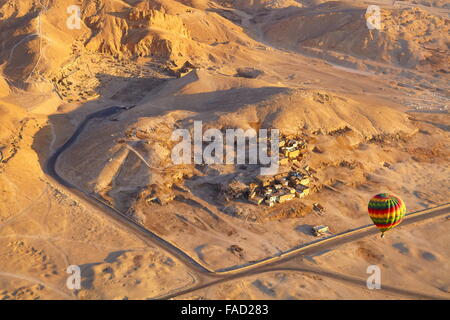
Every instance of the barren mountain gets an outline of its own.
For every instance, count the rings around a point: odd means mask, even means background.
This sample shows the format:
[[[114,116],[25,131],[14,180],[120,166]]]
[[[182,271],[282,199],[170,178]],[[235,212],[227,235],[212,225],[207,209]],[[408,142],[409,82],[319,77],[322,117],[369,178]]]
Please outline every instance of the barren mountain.
[[[274,14],[274,23],[265,24],[263,28],[265,36],[270,42],[279,46],[313,55],[318,55],[333,61],[341,61],[349,66],[357,65],[359,59],[375,61],[408,68],[418,68],[429,71],[444,72],[449,63],[448,51],[450,44],[449,33],[450,23],[447,16],[437,16],[419,8],[407,8],[400,10],[385,9],[381,12],[382,30],[365,28],[366,6],[349,6],[345,3],[335,2],[328,2],[309,10],[301,9],[293,10],[286,16]],[[369,64],[365,68],[375,68]],[[339,54],[345,55],[340,58]]]

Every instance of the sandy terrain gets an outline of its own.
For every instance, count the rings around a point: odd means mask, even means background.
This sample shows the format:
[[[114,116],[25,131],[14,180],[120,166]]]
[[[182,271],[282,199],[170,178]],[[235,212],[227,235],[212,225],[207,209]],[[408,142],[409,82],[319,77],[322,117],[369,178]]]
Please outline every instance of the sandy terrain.
[[[449,248],[448,243],[445,239],[450,219],[440,218],[416,225],[413,232],[405,228],[400,228],[396,234],[383,242],[383,247],[379,246],[379,237],[375,236],[325,252],[321,252],[316,255],[294,260],[282,267],[275,267],[273,271],[205,288],[180,297],[184,299],[343,299],[416,299],[427,298],[444,299],[448,298],[450,281],[445,276],[448,271]],[[383,290],[370,290],[366,288],[367,270],[368,265],[379,265],[381,272],[381,286]],[[438,246],[429,245],[435,241],[439,242]],[[439,234],[436,238],[432,235]]]
[[[367,201],[376,193],[391,192],[404,199],[409,213],[447,203],[450,195],[449,85],[449,8],[445,1],[380,1],[382,30],[368,30],[364,14],[369,2],[357,1],[242,0],[238,1],[170,0],[80,1],[80,29],[67,28],[67,10],[72,1],[7,1],[0,2],[0,245],[0,299],[144,299],[158,297],[204,281],[203,276],[179,256],[174,255],[111,216],[111,212],[91,201],[93,196],[167,242],[209,270],[232,268],[276,255],[297,246],[316,240],[310,229],[317,225],[329,225],[331,235],[368,224]],[[225,282],[178,297],[216,299],[336,299],[449,298],[449,220],[444,216],[390,231],[383,240],[374,236],[291,261],[286,268],[300,267],[311,271],[277,270]],[[297,166],[315,170],[309,196],[272,206],[250,204],[245,196],[233,197],[234,188],[248,186],[260,168],[252,165],[172,165],[173,131],[181,128],[193,130],[194,121],[203,121],[203,128],[279,129],[283,135],[299,135],[308,145]],[[113,115],[90,120],[72,145],[59,156],[55,168],[60,177],[74,186],[70,189],[51,176],[46,165],[49,156],[67,141],[89,114],[110,106],[133,107]],[[368,290],[365,286],[367,266],[380,265],[386,290]],[[82,273],[82,289],[73,291],[66,287],[68,265],[80,265]],[[315,202],[324,207],[322,211],[315,210]],[[291,164],[282,166],[281,170],[293,169]]]

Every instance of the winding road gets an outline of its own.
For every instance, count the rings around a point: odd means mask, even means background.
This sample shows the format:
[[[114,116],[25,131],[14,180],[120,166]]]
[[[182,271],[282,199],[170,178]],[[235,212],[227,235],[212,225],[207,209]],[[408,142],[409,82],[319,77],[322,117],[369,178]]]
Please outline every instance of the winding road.
[[[379,234],[378,230],[371,224],[347,231],[292,248],[274,256],[250,263],[217,270],[211,270],[182,250],[175,244],[162,238],[139,224],[121,212],[93,194],[80,189],[62,177],[57,171],[57,163],[60,156],[77,141],[77,139],[92,119],[102,119],[130,109],[130,107],[114,106],[90,114],[81,122],[71,137],[62,145],[56,149],[46,162],[45,171],[49,179],[59,185],[61,189],[77,197],[81,198],[106,213],[107,218],[132,232],[145,242],[158,247],[172,255],[185,265],[195,276],[196,282],[189,288],[182,288],[167,293],[163,296],[155,297],[157,299],[166,299],[173,298],[221,283],[253,275],[275,271],[292,271],[310,273],[338,279],[357,285],[366,287],[365,280],[350,277],[333,273],[308,266],[297,260],[331,249],[337,246],[358,240],[368,236]],[[447,203],[436,207],[407,214],[401,226],[409,225],[424,220],[450,213],[450,204]],[[442,299],[442,297],[435,297],[419,293],[387,286],[383,286],[383,289],[394,294],[424,299]]]

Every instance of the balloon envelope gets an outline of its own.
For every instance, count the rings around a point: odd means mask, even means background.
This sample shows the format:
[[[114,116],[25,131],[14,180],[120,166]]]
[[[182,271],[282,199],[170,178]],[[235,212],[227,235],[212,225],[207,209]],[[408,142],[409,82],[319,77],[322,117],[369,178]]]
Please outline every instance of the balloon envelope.
[[[406,212],[406,207],[403,201],[399,197],[389,194],[385,193],[381,193],[376,195],[369,200],[368,209],[369,215],[375,225],[381,231],[383,236],[385,232],[393,228],[401,223]]]

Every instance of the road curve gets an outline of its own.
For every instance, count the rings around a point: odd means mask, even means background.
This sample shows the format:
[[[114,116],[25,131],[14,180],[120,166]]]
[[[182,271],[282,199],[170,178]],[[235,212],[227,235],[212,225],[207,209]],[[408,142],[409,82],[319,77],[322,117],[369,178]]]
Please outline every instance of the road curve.
[[[108,218],[130,229],[144,241],[163,249],[178,259],[190,270],[196,274],[199,283],[191,288],[169,293],[158,298],[171,298],[223,282],[270,271],[292,259],[302,256],[310,255],[325,250],[372,235],[379,234],[378,230],[371,224],[347,231],[290,249],[272,257],[265,258],[255,262],[216,270],[212,270],[202,264],[179,248],[173,243],[164,239],[137,223],[126,215],[97,197],[93,194],[80,189],[59,175],[56,169],[57,162],[62,153],[74,144],[89,122],[96,118],[105,118],[130,108],[114,106],[90,114],[82,121],[73,134],[65,143],[56,149],[46,162],[45,171],[49,178],[60,185],[65,190],[85,200],[108,214]],[[439,206],[407,214],[401,226],[407,225],[441,215],[450,213],[450,202]],[[205,282],[205,278],[217,278]]]
[[[109,215],[109,217],[127,227],[139,235],[141,239],[149,240],[155,245],[162,248],[177,258],[184,262],[187,267],[196,272],[207,274],[214,272],[203,266],[173,244],[165,240],[142,226],[121,212],[95,196],[94,194],[83,191],[59,175],[56,168],[57,161],[63,152],[74,144],[79,136],[83,131],[88,123],[95,118],[102,118],[110,116],[127,109],[123,107],[113,106],[93,113],[89,115],[82,121],[73,134],[65,143],[55,150],[55,151],[46,162],[45,171],[53,180],[64,187],[64,189],[80,197],[95,206],[99,207]]]
[[[341,245],[359,240],[368,236],[381,234],[373,225],[367,225],[322,239],[301,246],[282,253],[278,256],[264,259],[258,262],[234,267],[226,269],[217,270],[216,274],[221,276],[222,278],[198,285],[191,288],[180,291],[167,294],[157,298],[168,299],[193,292],[197,290],[228,281],[259,274],[275,271],[299,271],[326,275],[326,271],[322,271],[307,269],[299,267],[295,269],[283,265],[293,259],[303,257],[310,256],[316,253],[330,250]],[[436,207],[411,213],[410,212],[402,223],[402,227],[428,219],[450,213],[450,204],[448,203]],[[403,293],[409,296],[422,299],[442,299],[439,297],[434,297],[424,294],[383,286],[383,288],[389,289],[395,293]]]

